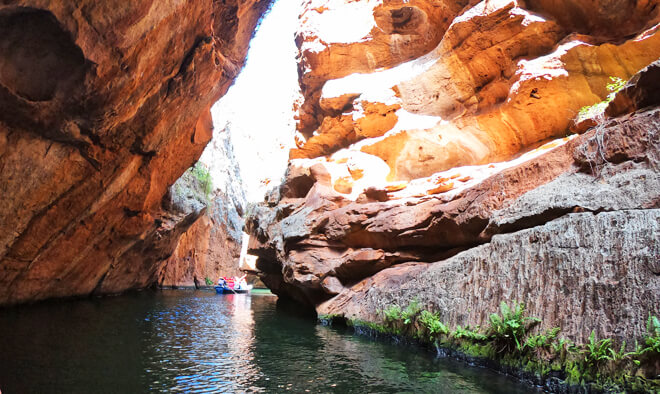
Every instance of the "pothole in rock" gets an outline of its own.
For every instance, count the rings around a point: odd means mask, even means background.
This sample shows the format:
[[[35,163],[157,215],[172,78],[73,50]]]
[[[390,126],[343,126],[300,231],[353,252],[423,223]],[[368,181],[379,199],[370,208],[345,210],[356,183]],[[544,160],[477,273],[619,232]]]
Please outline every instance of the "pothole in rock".
[[[68,33],[61,28],[56,19],[50,12],[20,7],[0,12],[0,83],[14,94],[31,101],[47,101],[53,99],[59,90],[68,91],[71,86],[81,83],[84,75],[85,59],[81,50],[74,43]]]

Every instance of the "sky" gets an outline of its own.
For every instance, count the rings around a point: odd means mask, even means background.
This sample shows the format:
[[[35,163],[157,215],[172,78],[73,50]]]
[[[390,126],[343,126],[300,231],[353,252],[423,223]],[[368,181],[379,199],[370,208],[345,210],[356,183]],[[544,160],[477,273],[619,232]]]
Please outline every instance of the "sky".
[[[278,0],[264,18],[251,43],[245,67],[227,94],[213,106],[212,111],[214,122],[214,138],[230,138],[234,148],[234,152],[239,165],[248,201],[262,201],[265,190],[279,184],[286,168],[289,150],[294,144],[295,123],[293,117],[292,104],[298,93],[296,57],[297,51],[294,40],[294,35],[297,28],[301,0]],[[211,142],[200,160],[209,166],[212,176],[222,177],[222,168],[230,164],[212,160],[213,154],[207,151],[214,148]],[[227,124],[231,131],[226,135],[221,135]],[[223,183],[220,179],[217,186],[221,187]]]

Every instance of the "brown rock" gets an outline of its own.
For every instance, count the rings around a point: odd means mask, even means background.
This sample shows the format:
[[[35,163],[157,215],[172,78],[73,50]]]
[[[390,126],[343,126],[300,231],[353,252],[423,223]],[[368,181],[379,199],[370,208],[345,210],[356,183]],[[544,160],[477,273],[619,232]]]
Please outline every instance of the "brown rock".
[[[210,138],[209,107],[224,94],[242,65],[252,31],[268,2],[249,1],[230,5],[209,0],[169,2],[53,1],[24,1],[0,5],[0,116],[0,159],[3,206],[0,210],[0,305],[58,297],[116,292],[154,284],[159,261],[170,255],[180,234],[195,221],[193,217],[170,214],[160,207],[165,190],[197,159]]]
[[[374,188],[365,190],[365,198],[353,202],[326,194],[328,189],[312,187],[316,195],[310,194],[289,217],[284,219],[263,215],[252,219],[259,228],[269,228],[260,244],[273,248],[270,252],[261,251],[277,269],[290,274],[283,277],[283,282],[306,287],[306,302],[328,299],[320,286],[321,278],[333,271],[343,282],[362,279],[387,266],[406,261],[436,261],[491,240],[494,235],[519,231],[546,223],[574,211],[576,206],[590,212],[658,208],[660,203],[660,178],[657,173],[659,159],[656,134],[660,127],[657,109],[621,118],[613,119],[604,125],[551,150],[540,149],[541,155],[499,172],[443,200],[431,197],[411,197],[389,201]],[[594,178],[608,174],[605,180],[594,183]],[[607,146],[598,147],[607,134]],[[356,255],[356,250],[371,250],[367,253]],[[405,250],[405,255],[395,255]]]
[[[589,213],[571,214],[538,227],[495,237],[489,243],[466,251],[446,260],[430,264],[396,266],[382,271],[346,290],[317,308],[318,314],[333,314],[366,321],[380,322],[382,318],[377,312],[395,304],[404,306],[416,298],[426,309],[439,313],[441,321],[453,328],[458,325],[487,326],[489,313],[498,312],[499,302],[524,302],[528,315],[544,319],[538,330],[560,327],[563,336],[579,343],[586,343],[592,329],[598,338],[614,338],[618,343],[641,337],[646,331],[645,323],[649,313],[657,315],[660,302],[660,278],[649,269],[660,255],[655,238],[660,231],[660,210],[606,212],[596,215]]]

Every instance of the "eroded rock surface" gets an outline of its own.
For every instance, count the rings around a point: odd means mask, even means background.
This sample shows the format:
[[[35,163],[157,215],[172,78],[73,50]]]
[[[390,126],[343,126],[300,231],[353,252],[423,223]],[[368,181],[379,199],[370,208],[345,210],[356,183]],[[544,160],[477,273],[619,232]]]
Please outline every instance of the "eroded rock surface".
[[[171,254],[181,233],[194,222],[195,217],[169,212],[160,203],[168,187],[198,158],[211,136],[210,106],[227,90],[243,63],[251,33],[270,1],[109,1],[24,1],[4,1],[0,7],[0,189],[3,203],[0,208],[0,304],[11,304],[54,297],[110,293],[153,284],[161,261]]]
[[[659,258],[660,252],[657,236],[660,232],[660,209],[591,213],[572,213],[542,225],[510,234],[495,235],[489,243],[461,253],[449,259],[431,264],[406,264],[387,269],[357,284],[319,307],[319,313],[343,315],[348,318],[379,322],[382,317],[376,312],[394,304],[406,305],[416,298],[427,308],[439,312],[441,320],[452,326],[487,326],[489,313],[497,312],[500,300],[517,300],[524,302],[530,316],[543,316],[542,329],[561,327],[562,334],[580,343],[586,343],[592,329],[599,338],[616,338],[620,343],[631,338],[641,338],[646,332],[645,322],[649,312],[658,315],[660,300]]]
[[[265,282],[277,294],[317,308],[318,313],[376,322],[383,320],[378,311],[396,303],[405,307],[415,296],[451,326],[483,324],[502,301],[527,303],[530,313],[543,319],[545,327],[560,326],[567,337],[583,343],[594,328],[598,336],[630,340],[641,336],[648,313],[659,315],[658,248],[660,120],[657,62],[660,47],[657,2],[489,1],[414,1],[352,2],[309,0],[297,40],[301,52],[299,74],[304,99],[299,108],[298,135],[284,183],[249,213],[245,226],[251,234],[250,247]],[[580,109],[608,99],[611,77],[631,80],[609,105],[607,112],[577,134],[569,132]],[[336,35],[325,32],[342,14],[369,22]]]
[[[549,138],[563,137],[572,119],[582,107],[603,100],[608,94],[606,87],[610,77],[628,78],[657,58],[660,37],[657,33],[658,14],[655,2],[616,2],[618,17],[609,13],[611,4],[594,3],[589,6],[589,22],[582,22],[584,4],[576,2],[520,2],[502,1],[464,2],[457,1],[365,2],[351,6],[332,1],[314,2],[303,15],[303,27],[298,37],[301,52],[300,71],[304,101],[299,110],[299,129],[302,134],[297,149],[292,150],[290,158],[312,158],[331,154],[343,148],[368,153],[385,161],[390,168],[388,180],[412,180],[454,167],[500,161]],[[374,27],[351,43],[332,41],[333,36],[323,33],[333,21],[333,15],[352,13]],[[411,29],[388,29],[381,19],[386,9],[391,17],[401,14]],[[610,25],[622,15],[626,15],[625,23]],[[373,7],[371,14],[364,9]]]

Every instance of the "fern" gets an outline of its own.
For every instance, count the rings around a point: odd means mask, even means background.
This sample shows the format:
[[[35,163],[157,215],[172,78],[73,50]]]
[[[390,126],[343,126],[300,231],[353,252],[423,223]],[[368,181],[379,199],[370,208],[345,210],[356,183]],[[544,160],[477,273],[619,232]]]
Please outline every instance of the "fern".
[[[537,349],[546,349],[550,347],[560,331],[560,327],[555,327],[542,334],[531,335],[525,342],[522,348]]]
[[[516,304],[511,308],[503,301],[500,306],[500,315],[495,313],[491,314],[489,318],[491,326],[489,332],[494,341],[500,345],[500,351],[510,351],[514,349],[521,351],[522,349],[521,341],[531,325],[536,324],[542,320],[532,317],[526,317],[524,304],[520,303]]]
[[[432,339],[441,335],[449,335],[449,329],[446,325],[441,322],[437,313],[435,314],[425,310],[420,313],[419,322],[422,323],[429,333],[431,339]]]
[[[414,298],[409,305],[401,313],[401,319],[403,319],[403,323],[406,325],[410,324],[415,316],[419,313],[422,308],[418,300]]]
[[[612,340],[608,338],[608,339],[595,340],[595,331],[592,331],[589,338],[589,342],[584,345],[584,348],[581,352],[583,356],[583,361],[587,367],[596,367],[604,362],[614,360],[616,356],[616,352],[612,349]]]
[[[488,336],[483,334],[479,333],[477,327],[477,331],[471,330],[468,325],[464,329],[459,325],[451,334],[454,338],[459,339],[466,339],[474,341],[484,341],[488,339]]]
[[[400,306],[396,304],[387,308],[383,311],[384,319],[388,322],[394,322],[400,320],[402,311]]]
[[[650,352],[660,354],[660,320],[658,317],[649,315],[647,322],[647,334],[645,338],[646,347],[640,352],[645,353]]]

